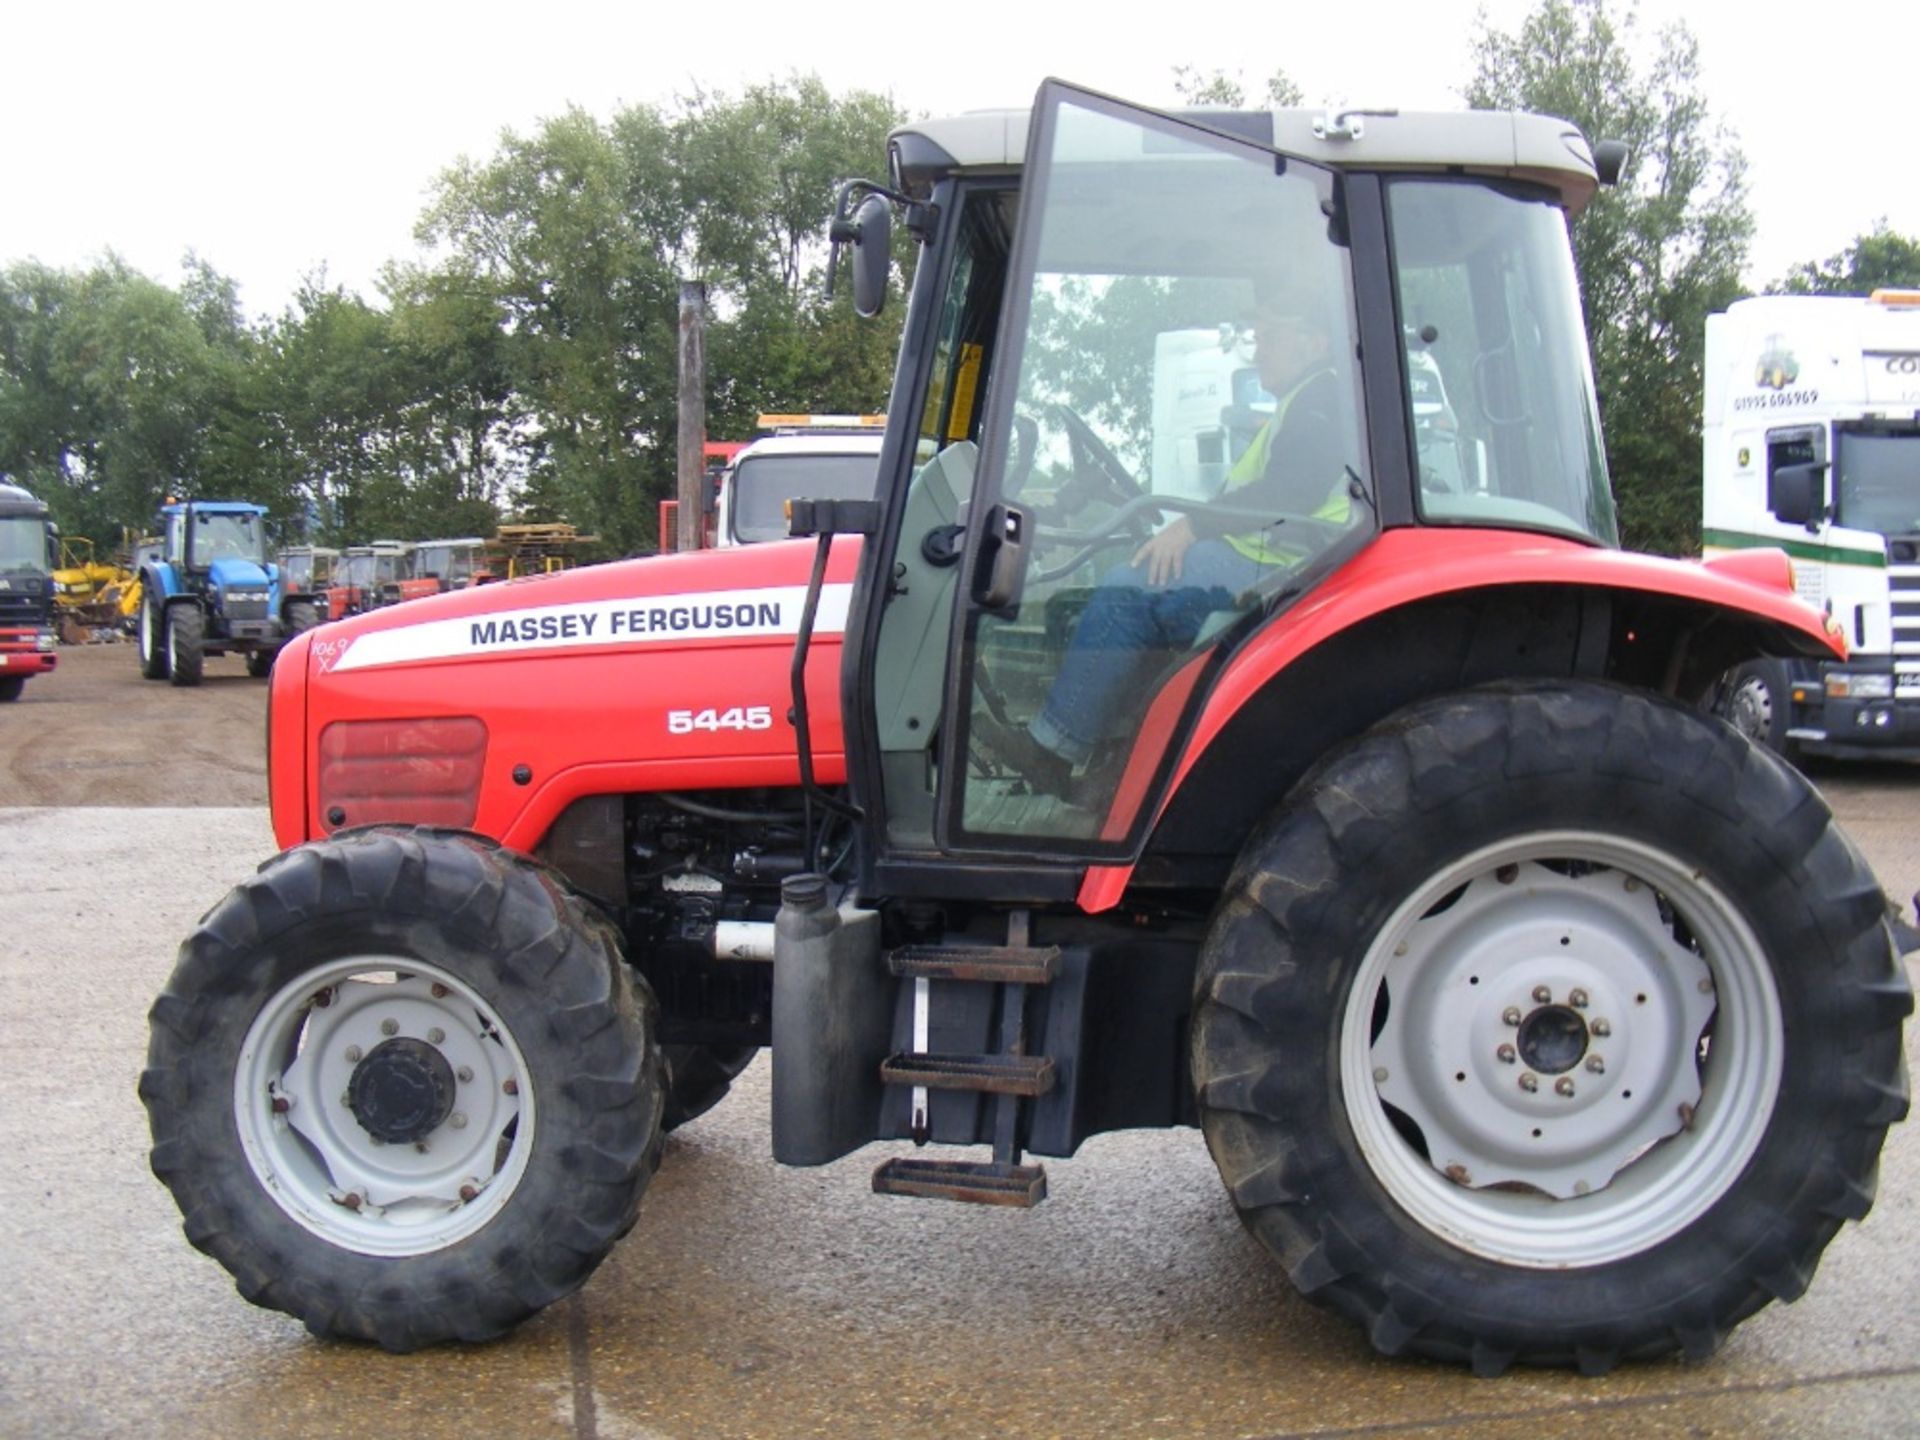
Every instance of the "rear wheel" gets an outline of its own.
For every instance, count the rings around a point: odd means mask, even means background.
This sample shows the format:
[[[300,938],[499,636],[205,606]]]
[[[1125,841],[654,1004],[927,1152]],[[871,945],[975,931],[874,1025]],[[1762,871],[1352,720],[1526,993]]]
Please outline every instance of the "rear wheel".
[[[172,684],[178,687],[197,686],[201,681],[204,667],[205,615],[196,603],[176,603],[166,611],[166,668]]]
[[[165,618],[159,599],[150,593],[141,603],[138,620],[138,649],[142,677],[151,680],[167,679],[167,637],[165,631]]]
[[[1867,1213],[1884,1130],[1907,1109],[1899,1030],[1912,999],[1885,926],[1885,897],[1816,794],[1790,767],[1691,712],[1637,693],[1572,683],[1504,687],[1418,705],[1316,771],[1241,856],[1202,956],[1192,1046],[1204,1133],[1241,1215],[1304,1292],[1360,1320],[1379,1349],[1463,1361],[1492,1373],[1515,1361],[1604,1370],[1623,1357],[1711,1352],[1730,1328],[1772,1299],[1796,1299],[1841,1221]]]
[[[663,1077],[650,993],[636,987],[612,932],[544,869],[475,837],[444,832],[369,831],[283,853],[228,896],[183,945],[176,971],[152,1011],[149,1065],[140,1082],[154,1137],[153,1170],[175,1193],[190,1241],[222,1262],[248,1300],[298,1316],[316,1335],[366,1339],[400,1352],[450,1339],[486,1340],[578,1288],[634,1220],[640,1195],[658,1160]]]

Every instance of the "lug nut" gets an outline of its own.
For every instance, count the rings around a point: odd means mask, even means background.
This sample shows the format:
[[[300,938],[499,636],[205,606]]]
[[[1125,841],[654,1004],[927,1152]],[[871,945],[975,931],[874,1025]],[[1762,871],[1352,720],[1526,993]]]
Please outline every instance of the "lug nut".
[[[1597,1054],[1589,1055],[1586,1061],[1586,1069],[1590,1072],[1596,1074],[1602,1074],[1606,1071],[1603,1057]]]
[[[450,992],[446,986],[438,982],[434,982],[431,986],[431,993],[434,998],[445,998]]]
[[[1575,1094],[1575,1086],[1571,1077],[1563,1076],[1556,1081],[1555,1088],[1556,1093],[1563,1097],[1572,1098]]]
[[[470,1067],[462,1066],[457,1069],[456,1074],[457,1080],[461,1083],[471,1083],[474,1077],[474,1073]]]
[[[1390,1078],[1388,1069],[1385,1067],[1375,1067],[1372,1072],[1373,1078],[1376,1083],[1384,1083]]]
[[[363,1053],[360,1047],[356,1045],[349,1045],[344,1053],[344,1058],[347,1063],[356,1064],[363,1058]]]
[[[437,1046],[445,1041],[445,1031],[435,1026],[427,1032],[427,1038],[430,1043]]]
[[[1508,1007],[1503,1011],[1502,1018],[1503,1022],[1510,1027],[1518,1027],[1522,1020],[1522,1012],[1516,1007]]]
[[[348,1192],[336,1202],[348,1209],[356,1212],[360,1210],[363,1204],[363,1197],[356,1192]]]
[[[1591,1022],[1590,1029],[1593,1035],[1604,1038],[1611,1035],[1611,1029],[1610,1022],[1603,1018],[1597,1018]]]
[[[1709,977],[1700,979],[1697,986],[1698,992],[1702,994],[1711,994],[1714,988],[1712,979]]]
[[[397,1020],[387,1019],[381,1022],[380,1027],[381,1033],[385,1036],[391,1037],[397,1034],[398,1028]]]
[[[1551,990],[1545,985],[1534,987],[1532,994],[1532,998],[1536,1003],[1543,1004],[1551,1003],[1552,997]]]
[[[455,1112],[449,1118],[448,1123],[455,1129],[464,1129],[467,1123],[467,1118],[463,1113]]]
[[[1588,993],[1582,989],[1575,988],[1570,994],[1569,1003],[1574,1009],[1586,1009],[1589,1003]]]
[[[516,1096],[519,1092],[517,1080],[513,1078],[509,1078],[503,1082],[502,1090],[505,1095],[512,1096]]]
[[[476,1198],[479,1192],[475,1186],[469,1183],[461,1186],[458,1193],[462,1203],[470,1202]]]
[[[1518,1078],[1519,1088],[1528,1093],[1533,1093],[1537,1091],[1539,1082],[1537,1076],[1530,1072],[1523,1072]]]
[[[1516,1063],[1517,1055],[1515,1047],[1510,1044],[1501,1044],[1496,1051],[1497,1059],[1503,1063],[1510,1064]]]
[[[292,1103],[291,1098],[277,1094],[271,1101],[272,1114],[283,1115],[290,1110]]]

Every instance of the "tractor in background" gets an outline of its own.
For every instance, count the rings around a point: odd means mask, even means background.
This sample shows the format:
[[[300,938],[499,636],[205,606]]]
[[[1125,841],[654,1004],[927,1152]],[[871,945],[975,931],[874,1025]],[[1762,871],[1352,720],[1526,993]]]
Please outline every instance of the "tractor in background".
[[[176,687],[200,684],[205,658],[231,652],[245,655],[249,674],[265,677],[284,642],[319,622],[320,609],[313,594],[284,592],[279,567],[267,558],[264,507],[238,501],[191,501],[166,504],[160,511],[161,541],[156,548],[142,552],[140,581],[143,593],[138,626],[140,667],[147,679],[169,679]]]

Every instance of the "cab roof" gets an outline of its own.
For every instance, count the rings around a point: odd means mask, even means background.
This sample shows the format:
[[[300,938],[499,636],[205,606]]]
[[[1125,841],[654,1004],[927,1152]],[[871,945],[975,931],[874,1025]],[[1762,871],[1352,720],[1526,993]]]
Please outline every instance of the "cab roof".
[[[1209,107],[1166,113],[1337,169],[1468,173],[1541,184],[1557,190],[1570,216],[1582,210],[1600,184],[1591,146],[1573,122],[1541,115],[1507,111],[1329,111],[1322,109],[1237,110]],[[894,130],[889,139],[898,183],[911,194],[924,197],[936,179],[950,172],[1016,172],[1024,162],[1031,111],[1005,108],[910,123]]]

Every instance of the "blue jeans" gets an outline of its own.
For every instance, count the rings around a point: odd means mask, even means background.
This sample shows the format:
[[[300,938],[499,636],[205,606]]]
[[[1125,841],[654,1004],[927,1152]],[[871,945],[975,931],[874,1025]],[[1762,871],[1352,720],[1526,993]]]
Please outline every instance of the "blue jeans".
[[[1144,566],[1121,565],[1104,575],[1076,629],[1045,702],[1029,731],[1041,745],[1075,764],[1083,763],[1103,738],[1125,699],[1145,699],[1137,691],[1173,652],[1190,646],[1211,612],[1236,608],[1238,598],[1271,570],[1245,556],[1221,539],[1198,540],[1185,554],[1181,577],[1171,587],[1149,587]]]

